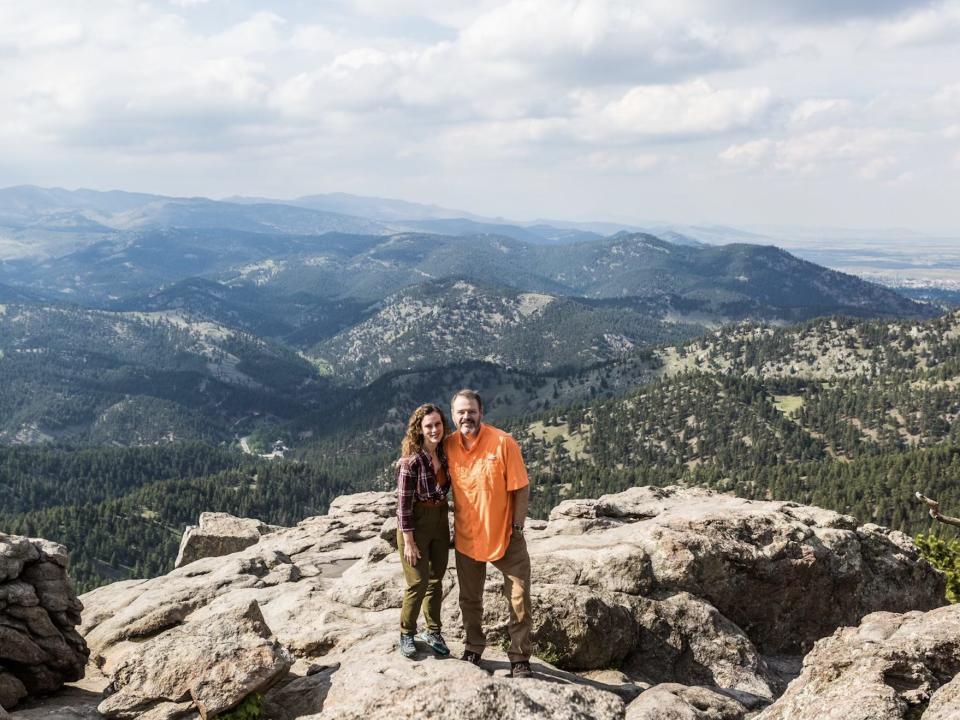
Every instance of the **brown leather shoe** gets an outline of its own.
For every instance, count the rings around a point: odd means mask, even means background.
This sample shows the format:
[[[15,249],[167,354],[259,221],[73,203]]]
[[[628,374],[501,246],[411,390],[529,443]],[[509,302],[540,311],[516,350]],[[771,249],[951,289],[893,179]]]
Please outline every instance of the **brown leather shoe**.
[[[517,662],[511,662],[511,669],[510,676],[514,678],[529,678],[533,676],[529,661],[519,661]]]
[[[461,660],[468,662],[475,665],[479,666],[481,657],[479,653],[473,651],[465,650],[462,656],[461,655]]]

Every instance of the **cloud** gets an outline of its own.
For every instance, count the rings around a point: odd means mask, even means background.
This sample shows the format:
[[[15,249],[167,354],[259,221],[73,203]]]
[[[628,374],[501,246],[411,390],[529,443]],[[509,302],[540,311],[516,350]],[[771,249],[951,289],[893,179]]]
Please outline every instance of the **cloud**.
[[[703,79],[676,85],[641,86],[632,88],[620,98],[606,105],[601,114],[607,125],[618,132],[629,135],[680,136],[718,134],[753,126],[770,110],[773,101],[771,92],[766,88],[715,89]]]
[[[739,13],[750,17],[771,20],[788,20],[820,23],[840,20],[890,16],[899,14],[929,5],[929,0],[803,0],[799,2],[771,2],[767,0],[729,0],[723,4],[726,12]],[[706,0],[706,3],[716,5]]]
[[[602,151],[591,153],[584,158],[586,164],[589,168],[606,173],[641,174],[648,173],[663,167],[668,160],[660,155],[648,153],[637,153],[621,150],[615,151]]]
[[[757,140],[730,146],[720,153],[719,158],[725,161],[749,167],[757,166],[771,157],[776,149],[776,143],[767,137]]]
[[[817,98],[805,100],[795,107],[790,116],[790,124],[797,126],[806,126],[835,123],[839,120],[849,117],[855,110],[855,106],[850,100],[837,98],[821,99]]]
[[[791,174],[809,174],[837,170],[853,173],[864,179],[882,179],[902,173],[902,148],[916,142],[917,138],[909,133],[874,127],[845,127],[835,126],[816,131],[803,133],[778,140],[764,138],[730,146],[719,154],[720,159],[732,165],[751,168],[764,167]]]
[[[871,41],[884,48],[952,43],[960,42],[960,0],[948,0],[934,5],[927,4],[914,12],[886,22],[878,27]]]
[[[277,0],[268,6],[243,0],[37,1],[0,4],[0,181],[64,184],[75,175],[81,184],[162,183],[178,192],[256,192],[304,194],[321,188],[388,194],[391,187],[417,188],[425,200],[463,205],[462,199],[496,197],[509,203],[546,202],[556,186],[566,183],[571,201],[633,213],[638,187],[661,198],[691,196],[672,168],[693,168],[705,188],[722,182],[733,206],[760,187],[780,196],[788,214],[796,182],[832,181],[837,196],[869,197],[865,189],[912,176],[915,188],[938,177],[928,196],[950,187],[960,113],[960,87],[938,44],[956,37],[960,0],[933,3],[898,0],[782,2],[763,0],[459,0],[340,0],[331,4]]]
[[[640,3],[617,0],[514,0],[493,8],[463,29],[458,40],[465,57],[492,63],[511,63],[537,73],[591,84],[612,83],[665,82],[707,70],[742,66],[774,50],[767,38],[749,29],[737,29],[710,23],[678,12],[663,3]]]

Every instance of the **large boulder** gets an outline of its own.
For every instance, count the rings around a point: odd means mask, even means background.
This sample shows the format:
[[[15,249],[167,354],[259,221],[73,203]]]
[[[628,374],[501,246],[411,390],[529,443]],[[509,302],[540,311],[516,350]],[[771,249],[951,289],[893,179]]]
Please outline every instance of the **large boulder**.
[[[546,544],[567,557],[590,547],[588,557],[601,558],[600,551],[633,549],[634,591],[688,592],[707,601],[744,631],[762,653],[800,653],[841,625],[854,624],[867,613],[879,610],[931,609],[944,603],[944,577],[921,558],[919,551],[907,535],[874,525],[858,526],[852,517],[795,503],[750,501],[697,488],[642,487],[594,500],[565,501],[551,513],[551,524],[530,543],[533,555]],[[606,561],[590,568],[576,562],[579,575],[593,586],[622,582],[617,564]]]
[[[959,604],[926,612],[891,613],[881,612],[867,615],[857,627],[846,627],[819,641],[804,659],[802,673],[788,688],[785,694],[759,716],[758,720],[814,720],[818,718],[833,717],[855,720],[925,720],[960,717],[960,608]]]
[[[566,501],[553,510],[547,525],[526,532],[533,570],[534,637],[539,653],[574,671],[619,665],[632,677],[646,681],[716,686],[768,701],[780,694],[801,656],[817,639],[876,610],[930,609],[944,603],[944,578],[925,561],[907,536],[873,525],[859,527],[851,517],[794,503],[749,501],[696,488],[643,487],[593,500]],[[489,572],[486,586],[485,622],[495,643],[505,637],[508,615],[499,572]],[[459,631],[456,587],[444,607],[446,624]]]
[[[68,557],[65,547],[48,541],[0,533],[0,707],[10,709],[27,695],[50,693],[60,688],[64,683],[82,678],[89,653],[85,641],[74,628],[80,624],[83,606],[67,573]]]
[[[293,662],[289,652],[273,638],[256,602],[252,601],[243,609],[208,617],[203,621],[172,629],[152,641],[131,647],[114,665],[109,695],[97,708],[107,718],[169,720],[195,711],[203,718],[214,717],[234,707],[250,695],[268,689],[287,672]]]
[[[228,555],[242,550],[257,543],[261,537],[274,529],[258,520],[235,517],[226,513],[212,512],[205,512],[200,514],[198,526],[188,526],[182,538],[174,567],[178,568],[203,558]]]

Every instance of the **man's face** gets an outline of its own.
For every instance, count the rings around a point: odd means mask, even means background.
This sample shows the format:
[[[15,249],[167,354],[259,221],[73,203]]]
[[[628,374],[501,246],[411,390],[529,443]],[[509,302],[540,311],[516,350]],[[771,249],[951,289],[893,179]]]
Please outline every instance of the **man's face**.
[[[457,396],[452,405],[452,411],[453,419],[459,431],[466,435],[473,435],[478,432],[482,416],[482,412],[478,403],[473,399],[463,396]]]

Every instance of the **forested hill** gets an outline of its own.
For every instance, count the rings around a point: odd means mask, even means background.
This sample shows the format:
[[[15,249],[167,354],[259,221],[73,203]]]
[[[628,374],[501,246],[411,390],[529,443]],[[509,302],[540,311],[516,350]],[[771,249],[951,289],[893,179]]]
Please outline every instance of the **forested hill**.
[[[387,460],[375,456],[372,463],[354,462],[351,468],[320,462],[309,463],[261,460],[235,451],[199,443],[181,443],[152,447],[130,448],[0,447],[0,532],[55,539],[71,549],[72,573],[82,590],[118,579],[149,577],[170,571],[185,525],[195,524],[201,511],[219,511],[258,518],[268,523],[291,525],[305,517],[324,513],[333,498],[362,485],[359,475],[367,482]]]
[[[537,506],[548,507],[560,495],[593,495],[635,484],[681,481],[708,485],[756,497],[776,497],[820,504],[915,533],[929,526],[924,510],[910,499],[917,489],[960,505],[960,313],[921,323],[824,319],[785,329],[746,327],[718,332],[702,340],[664,351],[661,378],[625,396],[554,410],[512,425],[544,486]]]
[[[596,496],[635,484],[698,483],[745,496],[811,502],[914,533],[927,530],[931,522],[911,494],[919,489],[953,507],[960,506],[960,312],[928,321],[860,321],[833,317],[784,328],[743,325],[718,331],[699,340],[603,364],[559,378],[508,370],[490,363],[463,364],[389,375],[331,405],[309,408],[278,429],[297,440],[297,458],[271,462],[207,443],[181,443],[139,448],[104,448],[48,446],[0,448],[0,529],[66,542],[73,551],[75,572],[82,586],[167,571],[184,526],[205,510],[230,512],[284,525],[321,512],[335,495],[350,491],[387,488],[406,410],[427,399],[442,402],[461,383],[485,388],[491,420],[512,430],[521,442],[535,484],[534,511],[541,514],[565,497]],[[193,335],[182,337],[187,364]],[[162,339],[172,330],[161,326],[154,329]],[[303,392],[288,384],[290,399]],[[540,407],[533,416],[523,408]]]

